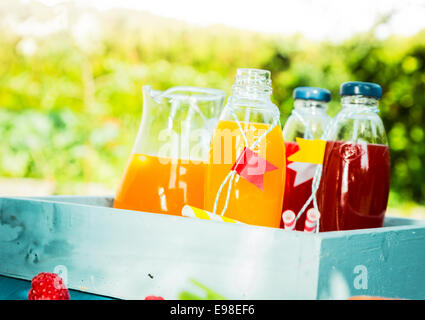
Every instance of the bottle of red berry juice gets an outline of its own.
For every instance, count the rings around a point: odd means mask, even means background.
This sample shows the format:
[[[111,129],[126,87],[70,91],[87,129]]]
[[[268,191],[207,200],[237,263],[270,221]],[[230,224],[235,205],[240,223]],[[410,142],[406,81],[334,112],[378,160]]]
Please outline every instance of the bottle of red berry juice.
[[[283,131],[287,158],[300,149],[295,138],[314,139],[320,139],[324,130],[331,120],[327,113],[327,104],[331,99],[331,92],[325,89],[312,87],[298,87],[293,91],[294,107],[290,116],[286,122]],[[283,212],[290,209],[297,215],[311,194],[312,192],[312,181],[316,166],[311,164],[296,162],[292,162],[287,159],[285,191],[284,193]],[[304,231],[305,214],[297,221],[296,230]],[[305,211],[312,207],[312,202]]]
[[[382,89],[378,84],[363,82],[347,82],[341,85],[340,90],[342,109],[333,120],[326,135],[328,139],[326,146],[321,179],[318,191],[316,195],[321,216],[319,225],[320,231],[332,231],[382,227],[387,206],[390,184],[390,156],[385,129],[382,121],[378,114],[378,102],[382,96]]]

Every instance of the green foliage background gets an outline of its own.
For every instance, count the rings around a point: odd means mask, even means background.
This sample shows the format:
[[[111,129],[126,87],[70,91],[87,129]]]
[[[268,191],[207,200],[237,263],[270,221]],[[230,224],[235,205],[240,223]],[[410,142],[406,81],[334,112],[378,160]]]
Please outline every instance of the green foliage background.
[[[272,71],[274,101],[280,108],[283,125],[292,108],[292,90],[298,86],[318,86],[330,89],[333,95],[329,113],[334,116],[339,108],[338,88],[342,82],[352,80],[378,82],[383,88],[384,94],[380,107],[383,120],[388,134],[392,160],[392,203],[407,201],[423,202],[425,198],[425,168],[424,164],[425,148],[425,31],[408,38],[396,37],[380,40],[375,37],[374,29],[337,44],[329,42],[312,43],[300,36],[286,37],[258,34],[220,27],[198,28],[177,24],[170,27],[135,28],[133,22],[109,17],[100,36],[83,44],[65,30],[34,40],[38,48],[33,55],[24,54],[21,49],[24,37],[4,29],[0,30],[0,177],[30,177],[57,181],[56,193],[79,193],[72,186],[73,182],[98,182],[115,189],[132,147],[142,112],[141,86],[147,84],[156,89],[164,89],[177,85],[190,85],[219,88],[230,94],[236,67],[266,68]]]

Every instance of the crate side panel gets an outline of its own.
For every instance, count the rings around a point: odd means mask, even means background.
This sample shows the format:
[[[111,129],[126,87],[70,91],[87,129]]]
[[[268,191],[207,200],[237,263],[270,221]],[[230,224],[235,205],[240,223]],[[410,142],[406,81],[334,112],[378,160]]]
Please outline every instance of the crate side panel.
[[[350,296],[366,295],[395,298],[420,299],[425,299],[425,230],[423,226],[418,225],[407,228],[403,226],[399,231],[393,227],[387,231],[376,232],[371,228],[368,233],[345,233],[340,237],[325,238],[322,242],[319,273],[318,298],[325,299],[344,299]]]
[[[301,233],[275,229],[196,220],[186,218],[146,213],[137,213],[109,208],[47,201],[2,198],[0,205],[0,274],[29,279],[39,272],[50,271],[59,266],[66,271],[70,288],[115,297],[136,299],[152,294],[161,295],[169,299],[178,298],[181,290],[197,290],[189,281],[195,279],[226,297],[236,299],[314,299],[316,292],[319,245],[318,238]]]

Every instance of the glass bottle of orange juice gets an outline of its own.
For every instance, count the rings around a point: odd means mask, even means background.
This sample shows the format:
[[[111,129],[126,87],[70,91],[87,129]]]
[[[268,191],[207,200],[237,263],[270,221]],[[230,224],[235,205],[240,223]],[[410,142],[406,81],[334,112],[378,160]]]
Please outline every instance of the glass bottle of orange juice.
[[[285,148],[280,123],[280,113],[278,107],[271,102],[271,75],[269,71],[257,69],[238,69],[233,87],[233,94],[228,100],[212,137],[205,189],[205,209],[214,213],[228,217],[244,223],[278,228],[280,224],[285,178]]]
[[[224,104],[225,93],[220,90],[206,88],[188,87],[173,87],[163,92],[154,90],[149,86],[143,86],[143,114],[136,141],[114,201],[115,208],[177,215],[181,215],[182,207],[186,204],[202,208],[204,201],[204,190],[206,167],[211,139],[213,132]]]

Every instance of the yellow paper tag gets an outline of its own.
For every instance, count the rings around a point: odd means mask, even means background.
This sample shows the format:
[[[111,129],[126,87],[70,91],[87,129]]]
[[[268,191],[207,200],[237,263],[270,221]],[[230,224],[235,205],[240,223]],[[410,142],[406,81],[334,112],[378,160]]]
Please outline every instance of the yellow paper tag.
[[[242,223],[238,221],[230,218],[217,215],[199,208],[193,207],[194,206],[185,205],[182,210],[182,216],[187,217],[205,220],[219,221],[221,222],[236,223],[240,224]]]
[[[301,138],[296,138],[296,142],[298,143],[300,150],[289,157],[288,158],[289,161],[298,162],[310,163],[315,164],[322,164],[323,162],[326,144],[326,141],[318,139],[313,140],[309,140]]]

